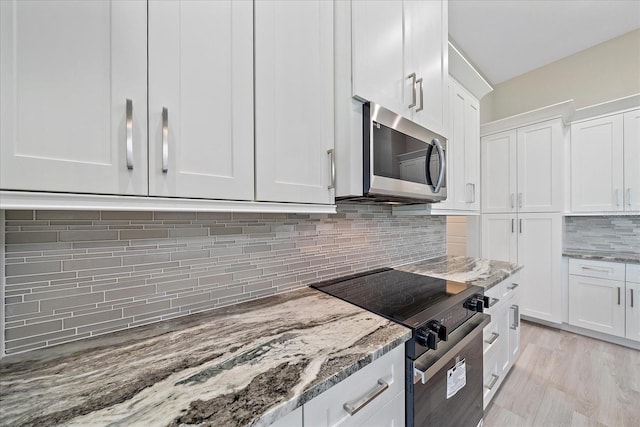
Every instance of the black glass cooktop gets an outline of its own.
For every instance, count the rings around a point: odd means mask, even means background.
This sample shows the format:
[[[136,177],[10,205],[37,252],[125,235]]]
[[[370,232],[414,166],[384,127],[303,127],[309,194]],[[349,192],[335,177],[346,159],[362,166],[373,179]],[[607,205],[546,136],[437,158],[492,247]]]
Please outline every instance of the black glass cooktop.
[[[436,307],[442,307],[451,299],[457,300],[456,296],[470,287],[466,284],[390,269],[385,269],[311,285],[312,287],[368,310],[408,326],[414,326],[412,322],[408,320],[420,314],[425,313]]]

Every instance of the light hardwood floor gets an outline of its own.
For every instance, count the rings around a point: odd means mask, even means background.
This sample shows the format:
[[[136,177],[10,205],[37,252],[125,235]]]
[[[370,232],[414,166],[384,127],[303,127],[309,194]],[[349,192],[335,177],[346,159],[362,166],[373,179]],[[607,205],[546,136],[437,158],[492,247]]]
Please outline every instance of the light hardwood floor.
[[[522,322],[521,335],[521,355],[485,412],[484,427],[539,426],[609,426],[614,427],[631,426],[640,427],[640,351],[527,322]]]

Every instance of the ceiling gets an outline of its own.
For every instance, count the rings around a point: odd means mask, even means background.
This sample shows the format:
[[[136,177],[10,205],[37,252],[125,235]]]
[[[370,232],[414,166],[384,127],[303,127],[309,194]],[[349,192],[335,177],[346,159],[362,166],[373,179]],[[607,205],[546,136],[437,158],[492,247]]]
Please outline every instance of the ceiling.
[[[453,43],[463,51],[468,58],[493,85],[497,84],[628,32],[640,27],[640,0],[449,0],[449,33]]]

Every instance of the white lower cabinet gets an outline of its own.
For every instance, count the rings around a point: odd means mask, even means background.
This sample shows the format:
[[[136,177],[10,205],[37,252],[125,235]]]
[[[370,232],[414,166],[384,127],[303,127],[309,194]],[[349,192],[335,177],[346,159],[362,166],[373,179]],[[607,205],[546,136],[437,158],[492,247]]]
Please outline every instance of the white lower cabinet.
[[[519,275],[515,274],[484,293],[490,298],[490,306],[486,311],[491,317],[491,323],[484,328],[483,337],[484,343],[483,366],[483,407],[486,408],[516,360],[519,354],[520,344],[519,292],[518,287]]]
[[[405,365],[404,346],[400,346],[303,405],[303,426],[308,427],[351,426],[404,426],[404,413]],[[379,392],[376,397],[370,400],[366,398],[375,392]],[[347,410],[345,406],[353,408],[352,416]]]
[[[638,305],[638,294],[640,290],[640,265],[627,264],[597,261],[569,259],[569,324],[583,328],[611,335],[640,341],[640,309]]]

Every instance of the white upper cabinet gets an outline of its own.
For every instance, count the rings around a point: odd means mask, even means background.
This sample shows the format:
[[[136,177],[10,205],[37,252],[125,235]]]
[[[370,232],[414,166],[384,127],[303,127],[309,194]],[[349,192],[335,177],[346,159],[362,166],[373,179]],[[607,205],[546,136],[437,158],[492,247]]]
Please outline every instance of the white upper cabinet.
[[[571,124],[571,211],[576,212],[603,211],[624,211],[623,198],[624,177],[623,164],[624,151],[623,144],[623,115],[613,115],[606,117]]]
[[[640,109],[636,110],[630,111],[624,114],[624,158],[625,210],[630,211],[636,211],[640,212]]]
[[[512,214],[490,214],[482,216],[482,258],[514,263],[518,263],[518,246],[517,223],[516,215]]]
[[[352,81],[353,97],[377,103],[441,135],[448,135],[448,96],[447,91],[448,69],[448,18],[446,1],[352,1]]]
[[[101,1],[79,2],[41,1],[1,1],[0,6],[0,147],[0,189],[90,193],[129,194],[145,195],[147,191],[147,7],[146,1]]]
[[[563,171],[562,167],[564,146],[564,137],[560,118],[482,137],[481,141],[482,159],[482,213],[535,212],[560,212],[562,208],[564,187],[562,177]]]
[[[272,1],[255,1],[255,59],[256,201],[270,201],[329,204],[334,202],[333,149],[334,143],[333,26],[333,2],[317,0],[284,2]]]
[[[640,109],[573,123],[571,129],[571,212],[640,212]]]
[[[516,212],[517,174],[517,147],[516,140],[517,134],[516,130],[512,130],[484,137],[481,140],[482,182],[481,186],[482,198],[482,213],[507,213]]]
[[[252,200],[254,195],[253,158],[253,2],[248,0],[234,1],[149,1],[149,191],[151,195],[219,199]]]

